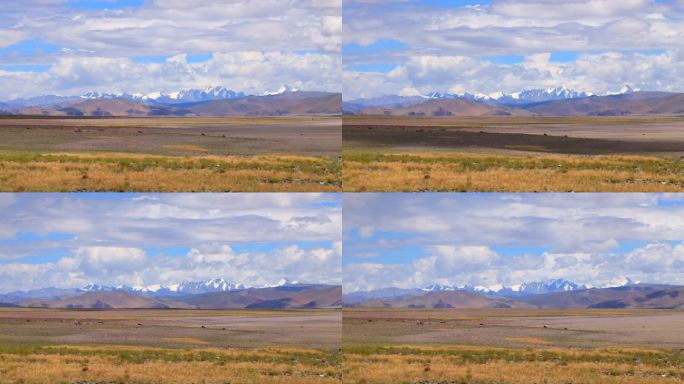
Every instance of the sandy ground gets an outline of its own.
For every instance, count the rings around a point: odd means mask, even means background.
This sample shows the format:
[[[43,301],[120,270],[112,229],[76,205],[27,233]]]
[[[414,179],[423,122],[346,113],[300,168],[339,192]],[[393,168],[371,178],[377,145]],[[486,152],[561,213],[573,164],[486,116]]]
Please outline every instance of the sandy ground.
[[[107,310],[101,311],[33,310],[0,308],[0,344],[25,343],[52,344],[107,344],[140,345],[159,347],[286,347],[309,348],[340,348],[341,310],[291,311],[243,311],[239,310],[219,311],[175,310]]]
[[[341,119],[337,117],[286,117],[282,118],[117,118],[83,119],[52,118],[48,119],[0,118],[0,151],[61,152],[122,152],[167,155],[240,155],[285,154],[328,156],[339,156],[341,151]]]
[[[385,311],[358,311],[344,309],[344,341],[352,343],[372,342],[394,344],[470,344],[486,346],[509,347],[533,346],[540,347],[623,347],[646,348],[684,348],[684,312],[660,310],[603,311],[580,310],[554,311],[519,310],[453,310],[431,311],[409,310]]]
[[[364,118],[344,118],[343,136],[346,148],[414,149],[418,150],[443,149],[460,150],[511,151],[574,154],[663,154],[684,155],[684,117],[651,117],[601,118],[597,117],[567,118],[506,118],[498,117],[435,119],[364,117]]]

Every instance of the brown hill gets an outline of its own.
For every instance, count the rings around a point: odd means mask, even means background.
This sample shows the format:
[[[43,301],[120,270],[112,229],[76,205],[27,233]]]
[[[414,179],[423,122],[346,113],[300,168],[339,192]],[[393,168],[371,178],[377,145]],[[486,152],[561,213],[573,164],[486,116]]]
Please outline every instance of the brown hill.
[[[684,94],[676,93],[652,92],[635,92],[637,93],[607,96],[596,96],[574,99],[552,101],[526,106],[525,109],[538,115],[547,116],[615,116],[638,115],[669,115],[684,114]]]
[[[45,300],[37,299],[20,302],[19,305],[26,307],[62,308],[77,309],[132,309],[155,308],[192,308],[191,306],[181,302],[162,299],[155,299],[124,292],[89,292],[82,295],[59,300]]]
[[[133,116],[148,115],[153,108],[146,105],[129,100],[119,99],[107,99],[97,100],[94,99],[69,103],[46,107],[33,107],[21,109],[18,114],[27,115],[64,116]]]
[[[528,111],[503,106],[493,105],[483,103],[464,99],[433,99],[414,105],[390,108],[384,107],[373,107],[361,110],[357,113],[365,115],[384,115],[407,116],[508,116],[523,116],[532,115]]]
[[[668,308],[684,308],[684,287],[660,285],[635,285],[631,286],[599,289],[597,288],[578,291],[553,293],[533,296],[520,299],[539,308]]]
[[[219,292],[193,296],[183,301],[188,304],[201,309],[260,308],[308,308],[337,307],[341,306],[341,299],[342,295],[340,286],[316,285],[306,285],[304,286],[290,286],[241,290],[228,292]]]
[[[374,299],[363,302],[358,306],[371,307],[402,308],[431,308],[435,309],[456,308],[510,308],[529,307],[529,305],[507,299],[487,297],[478,295],[463,291],[449,291],[445,292],[430,292],[413,295],[409,295],[392,299]]]
[[[251,96],[237,99],[217,100],[184,106],[193,114],[201,116],[271,116],[316,114],[341,114],[341,94],[337,93],[311,92],[291,92],[277,95],[265,96]]]
[[[24,115],[69,116],[163,116],[167,115],[186,116],[272,116],[295,115],[328,115],[341,114],[341,94],[337,93],[313,92],[290,92],[282,94],[267,96],[250,96],[242,98],[221,100],[175,105],[149,105],[125,99],[95,99],[65,103],[57,105],[41,107],[33,107],[21,109],[17,114]]]

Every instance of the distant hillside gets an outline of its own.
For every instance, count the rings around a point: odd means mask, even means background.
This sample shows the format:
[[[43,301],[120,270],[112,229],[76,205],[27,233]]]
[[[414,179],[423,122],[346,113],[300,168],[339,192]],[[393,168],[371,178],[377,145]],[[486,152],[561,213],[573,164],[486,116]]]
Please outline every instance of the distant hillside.
[[[203,309],[258,308],[303,308],[336,307],[341,306],[341,287],[324,285],[303,285],[299,286],[287,286],[268,288],[255,288],[238,291],[212,293],[192,296],[183,301],[195,307]]]
[[[153,104],[121,98],[93,99],[69,101],[53,105],[41,106],[35,106],[19,109],[15,114],[24,115],[67,116],[163,116],[167,115],[184,116],[274,116],[297,115],[332,115],[341,113],[341,94],[337,93],[313,92],[287,92],[282,94],[263,96],[252,96],[228,99],[213,100],[181,104],[177,103],[169,104],[164,104],[157,102]]]
[[[356,113],[366,115],[381,115],[404,116],[434,116],[438,117],[459,116],[524,116],[532,114],[528,111],[497,105],[493,105],[471,100],[463,99],[429,99],[421,103],[407,106],[389,107],[372,107],[360,110]]]
[[[181,105],[193,114],[200,116],[270,116],[320,114],[341,114],[341,94],[317,92],[291,92],[276,95],[264,96],[250,96],[237,99],[217,100],[194,104],[187,104]]]
[[[82,295],[58,300],[29,300],[18,303],[20,306],[27,307],[61,308],[76,309],[121,309],[125,308],[129,309],[170,308],[192,308],[191,306],[181,302],[161,299],[155,299],[124,292],[89,292]]]
[[[684,308],[684,287],[678,286],[656,285],[634,285],[622,287],[595,289],[530,296],[520,300],[540,308],[668,308],[672,309],[679,308]]]
[[[665,115],[684,114],[684,94],[676,93],[652,92],[637,92],[625,94],[608,96],[594,96],[574,99],[550,101],[526,106],[524,108],[536,114],[547,116],[615,116],[638,115]]]
[[[409,291],[405,294],[392,297],[375,298],[359,301],[359,295],[351,296],[358,300],[348,300],[351,295],[345,295],[345,305],[369,307],[408,308],[526,308],[553,309],[614,308],[684,309],[684,286],[678,286],[647,284],[637,284],[618,287],[606,288],[595,288],[540,294],[534,294],[513,298],[498,297],[482,292],[478,293],[462,291],[439,291],[427,292]]]
[[[458,308],[508,308],[529,307],[529,305],[504,298],[493,298],[462,291],[443,291],[441,292],[425,292],[414,294],[410,294],[390,299],[373,299],[358,303],[358,306],[371,307],[402,308],[430,308],[435,309]]]
[[[490,101],[468,98],[441,98],[423,99],[386,96],[382,98],[345,102],[345,113],[350,114],[372,115],[457,117],[462,116],[555,116],[562,117],[585,116],[617,116],[640,115],[677,115],[684,114],[684,94],[680,93],[654,92],[631,92],[622,94],[603,96],[584,96],[538,102],[532,102],[513,104],[497,104]]]
[[[166,308],[189,309],[232,309],[249,308],[253,309],[262,308],[308,308],[341,307],[341,286],[298,284],[292,285],[264,288],[255,288],[198,294],[187,294],[183,296],[163,297],[154,297],[140,293],[120,291],[97,291],[84,293],[74,296],[58,298],[33,298],[14,303],[6,304],[28,307],[83,309],[115,309]]]
[[[71,102],[45,107],[30,107],[19,110],[17,114],[24,115],[64,116],[142,116],[150,114],[151,107],[134,101],[119,99],[93,99],[90,100]]]

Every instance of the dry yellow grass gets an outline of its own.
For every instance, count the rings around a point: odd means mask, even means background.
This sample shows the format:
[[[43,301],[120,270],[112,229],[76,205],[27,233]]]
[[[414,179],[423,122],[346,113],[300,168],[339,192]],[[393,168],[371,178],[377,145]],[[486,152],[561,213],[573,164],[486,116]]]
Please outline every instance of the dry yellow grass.
[[[209,343],[205,340],[195,338],[181,337],[172,337],[170,338],[164,338],[164,340],[169,341],[180,343],[189,344],[203,345],[207,345]]]
[[[315,350],[292,349],[276,350],[229,350],[207,349],[189,351],[126,347],[70,347],[46,348],[30,354],[20,353],[4,350],[0,354],[0,383],[44,384],[86,382],[127,383],[154,383],[185,384],[190,383],[299,384],[332,383],[340,382],[340,366],[335,361],[325,360],[329,355]]]
[[[550,342],[544,339],[531,337],[506,337],[505,340],[517,343],[526,344],[533,344],[546,345],[550,344]]]
[[[348,191],[463,191],[526,192],[621,192],[634,191],[647,192],[684,190],[684,162],[678,159],[652,156],[616,156],[544,155],[527,156],[505,155],[489,155],[473,153],[395,153],[381,154],[374,152],[360,152],[346,151],[344,155],[343,174],[343,190]]]
[[[198,152],[205,153],[209,152],[209,149],[203,147],[198,145],[165,145],[162,147],[169,149],[188,152]]]
[[[684,369],[678,360],[669,361],[665,358],[658,360],[663,353],[653,355],[646,351],[594,351],[563,349],[522,349],[518,350],[460,346],[431,348],[410,347],[399,347],[386,353],[380,350],[370,354],[352,347],[351,353],[345,348],[343,370],[344,384],[412,384],[416,383],[513,384],[545,383],[550,384],[628,383],[632,384],[679,383],[684,377]]]
[[[170,192],[283,191],[336,191],[340,189],[340,163],[338,159],[318,157],[265,155],[261,156],[224,156],[174,157],[107,153],[103,154],[63,154],[35,155],[21,154],[0,156],[0,191],[66,192],[71,191],[149,191]]]

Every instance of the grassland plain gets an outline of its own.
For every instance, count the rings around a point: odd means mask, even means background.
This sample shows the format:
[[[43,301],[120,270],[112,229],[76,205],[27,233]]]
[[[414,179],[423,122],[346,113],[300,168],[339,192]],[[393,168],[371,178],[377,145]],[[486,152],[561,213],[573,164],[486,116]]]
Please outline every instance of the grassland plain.
[[[341,144],[340,119],[332,117],[229,118],[53,118],[0,117],[0,191],[147,191],[178,192],[211,191],[216,192],[239,191],[334,191],[341,189]]]
[[[101,310],[84,311],[5,308],[0,311],[0,383],[188,383],[333,383],[341,381],[340,324],[340,310],[276,311],[231,310],[227,311],[170,310]]]
[[[650,310],[503,310],[487,309],[465,310],[418,310],[366,308],[345,308],[343,312],[343,375],[345,383],[442,384],[510,384],[546,383],[550,384],[573,383],[676,383],[684,380],[684,336],[676,336],[684,327],[684,314],[680,311]]]
[[[345,117],[343,124],[343,183],[345,191],[491,191],[498,192],[645,191],[684,191],[684,117],[580,117],[574,118],[512,117],[460,118],[405,118],[374,116]]]

